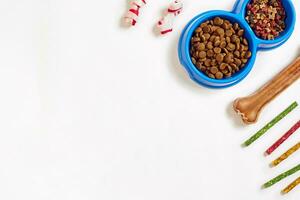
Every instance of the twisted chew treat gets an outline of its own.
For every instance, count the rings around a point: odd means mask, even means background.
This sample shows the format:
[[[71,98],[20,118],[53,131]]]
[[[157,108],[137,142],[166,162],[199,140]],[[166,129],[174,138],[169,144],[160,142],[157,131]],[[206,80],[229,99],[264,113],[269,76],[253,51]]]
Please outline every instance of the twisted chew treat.
[[[278,140],[268,149],[267,149],[265,153],[268,155],[269,155],[273,152],[283,143],[293,134],[300,128],[300,119],[293,127]]]
[[[126,23],[130,24],[131,26],[135,26],[137,22],[139,16],[139,12],[141,8],[142,7],[146,4],[146,0],[135,0],[131,2],[130,3],[130,8],[126,14],[124,18]]]
[[[300,184],[300,177],[298,178],[284,189],[282,191],[283,194],[286,194],[293,190],[294,188]]]
[[[263,188],[267,188],[270,187],[275,184],[291,175],[299,171],[300,169],[300,164],[297,165],[297,166],[279,175],[271,180],[267,182],[263,185]]]
[[[281,163],[281,162],[285,160],[294,153],[298,150],[300,149],[300,142],[299,142],[283,154],[278,158],[271,163],[272,166],[276,166]]]
[[[177,1],[172,2],[167,10],[167,11],[162,19],[158,22],[157,27],[161,35],[167,34],[173,30],[173,24],[176,16],[180,14],[183,8],[183,3],[179,0],[175,0]]]
[[[277,123],[287,115],[294,109],[299,105],[297,104],[299,103],[295,102],[292,104],[281,113],[277,116],[270,122],[266,125],[250,138],[246,141],[245,141],[243,145],[246,146],[248,146],[254,142],[260,137],[264,134],[270,129]]]
[[[244,123],[249,124],[254,123],[257,121],[259,114],[263,108],[265,106],[278,95],[298,79],[300,78],[300,55],[298,58],[276,76],[268,83],[256,92],[253,94],[247,97],[236,99],[233,106],[235,111],[240,114]]]

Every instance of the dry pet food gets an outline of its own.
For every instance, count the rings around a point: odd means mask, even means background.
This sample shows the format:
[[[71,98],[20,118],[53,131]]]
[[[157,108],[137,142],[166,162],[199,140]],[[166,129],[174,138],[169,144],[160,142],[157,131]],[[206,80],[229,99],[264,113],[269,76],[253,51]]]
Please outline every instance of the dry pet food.
[[[247,12],[246,19],[250,26],[258,37],[267,40],[272,40],[279,36],[281,32],[285,30],[286,25],[285,24],[286,14],[283,6],[281,0],[254,0],[249,4],[247,6]]]
[[[193,63],[198,69],[209,77],[213,79],[219,79],[228,78],[242,69],[248,61],[251,56],[251,52],[249,48],[248,40],[244,36],[244,29],[241,28],[238,23],[234,23],[234,24],[227,20],[219,17],[215,17],[214,19],[206,21],[199,26],[195,31],[192,37],[191,41],[191,45],[190,49],[191,59]]]

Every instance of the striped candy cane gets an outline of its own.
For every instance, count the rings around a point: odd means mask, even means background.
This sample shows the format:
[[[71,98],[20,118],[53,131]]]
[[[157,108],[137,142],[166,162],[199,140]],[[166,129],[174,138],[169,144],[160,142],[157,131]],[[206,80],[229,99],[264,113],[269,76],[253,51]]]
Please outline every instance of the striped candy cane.
[[[125,22],[131,25],[131,26],[135,26],[137,22],[139,16],[139,12],[142,6],[146,5],[146,0],[135,0],[130,3],[130,8],[126,14],[124,18],[125,18]]]
[[[167,10],[167,11],[163,18],[158,22],[157,26],[160,33],[162,35],[166,34],[172,31],[173,29],[173,24],[176,16],[180,14],[183,8],[183,3],[179,0],[177,0],[172,3],[171,4]]]

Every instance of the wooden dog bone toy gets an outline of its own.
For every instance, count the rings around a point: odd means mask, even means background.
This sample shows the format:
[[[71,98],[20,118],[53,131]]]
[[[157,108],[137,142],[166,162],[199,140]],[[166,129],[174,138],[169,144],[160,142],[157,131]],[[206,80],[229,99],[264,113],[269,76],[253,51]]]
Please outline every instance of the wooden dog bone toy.
[[[146,5],[146,0],[135,0],[131,2],[130,3],[130,8],[126,14],[124,18],[125,22],[131,25],[131,26],[135,26],[138,20],[139,15],[141,7],[144,7],[142,6]]]
[[[175,1],[171,3],[167,10],[167,11],[161,20],[157,23],[157,27],[161,35],[164,35],[172,31],[173,29],[173,24],[176,16],[180,14],[183,8],[183,3],[179,0],[175,0]]]
[[[233,106],[235,111],[242,117],[243,122],[247,124],[251,124],[256,122],[261,111],[267,104],[288,87],[298,79],[300,78],[300,55],[287,67],[276,76],[269,82],[261,88],[256,92],[249,96],[242,98],[236,99]]]

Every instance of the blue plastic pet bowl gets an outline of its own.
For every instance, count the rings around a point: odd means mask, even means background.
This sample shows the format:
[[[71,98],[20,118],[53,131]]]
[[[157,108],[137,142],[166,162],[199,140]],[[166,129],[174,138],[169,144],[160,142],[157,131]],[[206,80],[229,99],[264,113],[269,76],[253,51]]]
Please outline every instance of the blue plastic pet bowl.
[[[180,37],[178,48],[178,53],[180,62],[184,66],[192,80],[201,85],[211,88],[224,88],[232,86],[236,84],[245,78],[249,73],[253,67],[255,62],[256,56],[258,50],[267,50],[275,48],[280,46],[290,38],[294,29],[296,18],[296,14],[294,6],[290,0],[282,0],[282,2],[286,12],[286,30],[273,40],[264,40],[257,37],[245,19],[246,7],[252,0],[238,0],[236,3],[232,12],[223,11],[219,10],[209,11],[201,14],[193,18],[185,27]],[[205,74],[198,70],[191,60],[190,51],[190,42],[193,34],[195,30],[200,24],[217,16],[228,20],[234,23],[238,23],[245,31],[245,36],[248,40],[249,45],[249,49],[252,53],[251,57],[243,68],[243,69],[236,73],[230,78],[218,79],[214,79],[210,78]]]

